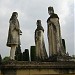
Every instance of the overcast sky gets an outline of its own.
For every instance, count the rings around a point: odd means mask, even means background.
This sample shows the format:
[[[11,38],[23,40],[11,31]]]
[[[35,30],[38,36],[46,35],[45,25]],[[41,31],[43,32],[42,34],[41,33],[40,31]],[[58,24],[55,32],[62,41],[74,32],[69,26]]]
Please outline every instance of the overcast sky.
[[[20,27],[23,33],[22,32],[21,41],[21,45],[22,53],[26,48],[29,49],[31,48],[29,47],[35,45],[34,40],[34,34],[36,27],[36,22],[39,18],[42,22],[42,26],[43,26],[45,31],[44,34],[45,43],[47,52],[48,54],[48,46],[47,31],[47,24],[46,22],[48,17],[49,17],[47,9],[49,6],[53,6],[56,14],[58,14],[61,27],[61,34],[63,39],[64,37],[66,44],[66,48],[70,55],[73,55],[75,53],[74,50],[74,4],[73,0],[0,0],[0,55],[1,53],[2,57],[9,56],[10,54],[10,48],[6,46],[7,39],[8,35],[9,24],[9,20],[11,16],[12,12],[16,11],[19,14],[18,17],[20,23]]]

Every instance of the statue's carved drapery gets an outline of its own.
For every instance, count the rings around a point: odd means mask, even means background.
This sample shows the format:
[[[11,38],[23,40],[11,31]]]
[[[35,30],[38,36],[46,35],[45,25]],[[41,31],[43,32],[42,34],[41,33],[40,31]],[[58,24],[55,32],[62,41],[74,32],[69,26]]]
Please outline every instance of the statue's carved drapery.
[[[37,20],[37,29],[35,31],[35,39],[36,51],[36,58],[40,60],[41,59],[42,60],[47,59],[47,54],[44,41],[44,34],[43,36],[44,31],[43,27],[41,25],[41,21],[39,20]]]
[[[59,19],[58,15],[54,13],[53,7],[49,7],[48,10],[48,12],[50,16],[47,21],[47,26],[48,24],[47,28],[48,27],[47,33],[49,46],[49,56],[56,55],[60,54],[58,53],[64,54],[63,51],[64,50],[62,42],[61,33],[60,28]]]
[[[14,16],[14,17],[10,19],[9,24],[10,22],[9,29],[7,42],[7,46],[11,47],[12,44],[18,44],[16,45],[20,44],[20,34],[19,36],[20,32],[20,28],[18,19]]]
[[[22,33],[20,29],[19,22],[17,18],[18,17],[18,13],[17,12],[13,12],[13,13],[10,19],[9,24],[10,22],[9,26],[8,37],[7,42],[7,46],[10,47],[11,47],[10,54],[10,59],[13,59],[14,61],[16,47],[19,45],[20,45],[20,34]]]

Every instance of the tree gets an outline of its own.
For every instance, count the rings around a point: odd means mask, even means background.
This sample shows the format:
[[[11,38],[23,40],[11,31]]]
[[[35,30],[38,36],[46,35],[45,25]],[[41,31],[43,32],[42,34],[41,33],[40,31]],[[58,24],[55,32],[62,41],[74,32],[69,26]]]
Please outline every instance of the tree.
[[[10,59],[11,58],[7,56],[5,57],[4,57],[2,61],[4,62],[8,62]]]
[[[25,50],[23,53],[23,61],[29,61],[29,51],[30,50],[26,49]]]
[[[15,60],[20,61],[22,61],[22,54],[20,45],[18,45],[18,47],[16,49],[15,56]]]
[[[0,56],[0,65],[2,61],[2,59],[1,54]]]
[[[72,55],[73,58],[75,58],[75,55]]]
[[[62,39],[62,43],[64,48],[64,52],[66,55],[66,50],[65,39]]]
[[[35,52],[36,48],[35,47],[37,46],[31,46],[30,50],[31,60],[31,61],[35,61],[36,59],[36,53]]]

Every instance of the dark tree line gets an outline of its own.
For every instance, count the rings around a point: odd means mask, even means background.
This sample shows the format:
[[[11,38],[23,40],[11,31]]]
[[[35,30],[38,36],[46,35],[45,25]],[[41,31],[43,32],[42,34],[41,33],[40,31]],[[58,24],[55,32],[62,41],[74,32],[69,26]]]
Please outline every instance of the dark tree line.
[[[29,53],[28,49],[25,49],[25,50],[22,54],[20,44],[16,49],[15,56],[15,60],[20,61],[29,61]]]
[[[1,54],[0,57],[0,64],[1,66],[2,59]]]
[[[23,61],[29,61],[29,53],[28,49],[25,49],[24,53],[23,51]]]
[[[35,46],[31,46],[30,51],[31,61],[35,61],[36,59],[36,54],[35,49],[36,47]]]
[[[27,49],[25,49],[25,50],[22,54],[20,44],[16,49],[15,56],[15,60],[20,61],[30,61],[29,58],[29,50]],[[35,46],[31,46],[30,48],[30,53],[31,61],[35,61],[36,59]]]
[[[18,45],[18,47],[16,49],[15,56],[15,60],[20,61],[22,60],[22,54],[20,45]]]

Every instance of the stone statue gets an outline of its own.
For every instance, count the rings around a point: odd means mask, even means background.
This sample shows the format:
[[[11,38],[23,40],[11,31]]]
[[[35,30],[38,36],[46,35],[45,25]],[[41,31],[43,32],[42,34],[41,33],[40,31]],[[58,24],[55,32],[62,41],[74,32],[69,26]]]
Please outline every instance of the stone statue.
[[[53,7],[48,7],[48,12],[50,16],[47,20],[48,29],[47,32],[48,36],[49,50],[49,56],[58,55],[61,50],[62,55],[63,53],[63,48],[64,50],[62,43],[61,33],[60,28],[59,19],[58,15],[54,13],[54,11]]]
[[[37,20],[37,29],[35,31],[35,39],[36,51],[36,58],[39,60],[43,60],[47,59],[47,54],[44,41],[44,34],[43,36],[44,31],[43,27],[41,25],[41,20]]]
[[[11,47],[10,54],[10,59],[14,60],[15,58],[15,54],[16,46],[17,48],[19,44],[20,46],[20,36],[22,32],[20,29],[19,22],[17,18],[18,17],[18,13],[17,12],[13,12],[9,22],[10,23],[9,28],[8,37],[7,42],[7,46],[10,47]]]

